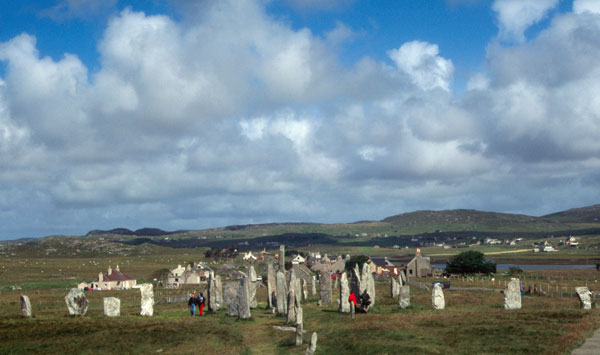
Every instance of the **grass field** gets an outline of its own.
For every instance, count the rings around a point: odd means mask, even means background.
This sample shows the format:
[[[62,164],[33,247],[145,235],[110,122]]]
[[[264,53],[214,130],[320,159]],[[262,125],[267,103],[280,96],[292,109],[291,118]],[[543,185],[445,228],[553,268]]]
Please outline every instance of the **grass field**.
[[[93,276],[109,262],[120,263],[121,269],[147,279],[155,269],[185,260],[200,259],[200,251],[189,251],[183,255],[157,255],[128,258],[64,259],[20,259],[2,260],[4,285],[9,274],[11,283],[20,285],[22,290],[8,290],[5,286],[0,293],[0,353],[155,353],[258,354],[300,354],[306,349],[306,342],[314,330],[319,334],[317,354],[334,354],[345,353],[368,354],[426,353],[437,354],[513,353],[556,354],[566,353],[583,342],[600,324],[600,310],[584,311],[579,309],[577,298],[524,296],[522,310],[508,312],[502,308],[503,296],[498,293],[445,290],[447,309],[438,312],[432,309],[430,292],[411,287],[412,307],[400,311],[389,294],[389,281],[377,281],[377,304],[369,314],[359,314],[354,321],[346,314],[338,314],[336,304],[318,307],[314,296],[304,305],[305,344],[300,348],[294,346],[294,333],[274,329],[285,324],[284,318],[275,316],[265,308],[266,289],[261,287],[258,292],[259,308],[252,311],[252,320],[242,321],[227,316],[224,310],[201,317],[191,318],[184,303],[155,305],[155,317],[139,317],[140,294],[138,290],[87,292],[90,305],[86,317],[68,317],[64,297],[71,284]],[[103,317],[102,297],[116,296],[122,300],[121,318]],[[27,294],[31,298],[34,319],[20,318],[19,293]],[[527,275],[531,278],[552,277],[556,280],[569,277],[553,270],[553,275],[535,272]],[[489,280],[465,281],[465,286],[493,287]],[[494,282],[495,288],[502,288],[501,275]],[[584,280],[591,282],[595,274],[589,271]],[[460,286],[460,281],[452,279],[453,285]],[[574,281],[580,285],[583,279]]]

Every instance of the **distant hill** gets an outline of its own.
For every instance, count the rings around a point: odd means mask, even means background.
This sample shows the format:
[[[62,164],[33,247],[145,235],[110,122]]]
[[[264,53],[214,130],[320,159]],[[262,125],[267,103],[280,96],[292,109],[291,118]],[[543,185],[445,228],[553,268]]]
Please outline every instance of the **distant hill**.
[[[117,228],[110,230],[93,230],[87,233],[86,236],[103,235],[113,235],[136,236],[161,236],[175,234],[186,233],[183,230],[170,232],[155,228],[144,228],[133,231],[126,228]]]
[[[600,204],[579,208],[575,208],[543,216],[543,218],[564,223],[600,223]]]

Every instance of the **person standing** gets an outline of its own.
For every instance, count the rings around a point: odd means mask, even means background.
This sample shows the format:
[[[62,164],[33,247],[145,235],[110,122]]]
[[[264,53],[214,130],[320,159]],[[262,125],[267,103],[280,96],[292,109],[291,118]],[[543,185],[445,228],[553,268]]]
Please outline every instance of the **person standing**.
[[[197,304],[196,299],[194,293],[192,293],[190,298],[188,301],[188,305],[190,308],[191,316],[194,316],[195,314],[196,302]]]
[[[203,314],[203,310],[205,302],[205,300],[203,296],[203,293],[199,293],[198,300],[199,312],[199,316],[202,316]]]

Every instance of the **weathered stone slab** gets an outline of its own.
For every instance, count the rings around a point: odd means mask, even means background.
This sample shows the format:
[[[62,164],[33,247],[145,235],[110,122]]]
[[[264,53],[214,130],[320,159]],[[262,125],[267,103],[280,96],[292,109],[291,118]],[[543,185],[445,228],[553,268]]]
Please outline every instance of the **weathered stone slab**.
[[[511,278],[504,292],[504,308],[508,310],[519,309],[522,307],[521,298],[520,282],[519,279]]]
[[[436,309],[440,310],[445,308],[445,301],[443,291],[440,285],[436,283],[433,287],[432,294],[432,305],[434,309]]]
[[[240,319],[248,319],[251,317],[250,308],[249,282],[249,278],[243,277],[240,281],[238,292],[239,302],[239,315],[238,315]]]
[[[391,290],[390,289],[391,294],[391,297],[394,298],[398,297],[399,292],[399,288],[400,286],[394,277],[390,278],[390,284]]]
[[[301,280],[302,296],[302,301],[306,301],[308,298],[308,296],[307,283],[305,279],[299,279]]]
[[[317,292],[316,289],[316,277],[314,276],[312,276],[312,296],[316,296]]]
[[[400,279],[399,279],[401,286],[403,286],[407,284],[407,279],[406,270],[401,270],[400,273]]]
[[[216,274],[215,279],[215,306],[217,310],[221,308],[223,305],[223,290],[221,276]]]
[[[21,294],[20,297],[21,313],[23,317],[31,317],[32,315],[32,310],[30,300],[28,296]]]
[[[331,278],[329,272],[321,272],[320,275],[319,284],[320,300],[323,305],[332,303],[332,299]]]
[[[314,355],[315,352],[317,348],[317,333],[315,332],[314,331],[309,342],[309,344],[305,353],[305,355]]]
[[[227,314],[230,316],[238,316],[239,312],[239,299],[238,294],[239,282],[229,282],[224,284],[224,288],[223,299],[225,305],[227,309]]]
[[[591,310],[592,308],[591,297],[591,293],[588,288],[589,287],[576,287],[575,290],[579,298],[580,302],[581,308],[587,310]]]
[[[149,283],[143,283],[140,289],[141,295],[141,316],[153,316],[154,296],[153,289],[153,285]]]
[[[350,311],[350,304],[348,300],[350,294],[347,276],[346,272],[343,272],[341,276],[340,284],[339,297],[340,297],[339,312],[345,313],[349,313]]]
[[[284,273],[281,271],[277,271],[276,287],[277,309],[277,314],[282,315],[287,314],[287,287]]]
[[[249,276],[248,284],[249,302],[250,308],[257,308],[256,291],[258,286],[257,283],[257,276],[255,270],[253,266],[250,266],[248,274]]]
[[[65,301],[70,315],[79,315],[83,316],[86,314],[88,306],[88,301],[85,295],[82,290],[73,287],[65,297]]]
[[[107,316],[112,317],[116,317],[120,316],[120,303],[121,303],[119,298],[111,297],[104,297],[103,300],[104,315]]]
[[[366,290],[370,298],[371,303],[370,307],[374,306],[376,302],[376,294],[375,285],[371,270],[370,271],[370,267],[368,264],[364,264],[363,267],[364,274],[365,280],[363,283],[366,285]]]
[[[400,286],[399,289],[399,295],[398,304],[399,308],[404,309],[410,306],[410,287],[408,286]]]
[[[295,345],[297,346],[301,346],[303,341],[303,310],[301,306],[300,305],[296,311],[296,332]]]
[[[285,273],[285,246],[282,244],[281,243],[278,257],[279,265],[279,271],[281,271]]]
[[[288,308],[286,318],[286,324],[295,324],[296,320],[296,308],[297,310],[295,293],[293,288],[291,288],[288,293],[287,301],[288,303]]]
[[[272,293],[275,291],[276,287],[276,275],[274,270],[273,265],[270,261],[267,266],[267,303],[269,308],[273,308],[272,299]]]

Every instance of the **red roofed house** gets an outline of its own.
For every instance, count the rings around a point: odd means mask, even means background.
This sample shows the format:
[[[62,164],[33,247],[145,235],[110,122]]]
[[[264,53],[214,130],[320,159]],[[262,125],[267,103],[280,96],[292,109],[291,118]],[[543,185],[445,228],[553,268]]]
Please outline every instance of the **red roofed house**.
[[[97,279],[90,284],[90,288],[103,290],[120,289],[129,289],[136,285],[136,279],[129,275],[120,272],[118,264],[114,270],[109,265],[107,273],[100,272]]]

